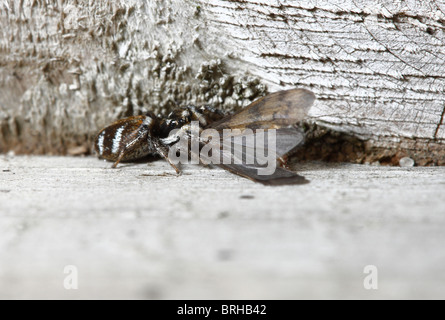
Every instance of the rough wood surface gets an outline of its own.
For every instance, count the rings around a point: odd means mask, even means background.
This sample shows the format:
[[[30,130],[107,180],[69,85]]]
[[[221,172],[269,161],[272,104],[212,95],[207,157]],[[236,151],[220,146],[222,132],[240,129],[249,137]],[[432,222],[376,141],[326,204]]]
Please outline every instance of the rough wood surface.
[[[374,160],[386,157],[409,155],[421,164],[443,164],[445,156],[444,40],[445,8],[443,2],[432,0],[387,1],[383,0],[312,1],[264,1],[260,0],[226,1],[189,0],[147,1],[25,1],[2,1],[0,7],[0,151],[14,149],[18,152],[45,153],[64,153],[81,145],[85,151],[90,149],[89,139],[98,129],[116,118],[152,110],[163,113],[177,104],[206,102],[227,109],[239,108],[269,91],[297,86],[312,89],[319,99],[311,112],[312,121],[368,142],[362,153],[378,153]],[[359,161],[368,161],[358,156]]]
[[[217,169],[189,166],[181,177],[176,177],[166,161],[124,165],[119,169],[110,169],[111,164],[93,158],[0,156],[0,298],[54,298],[235,299],[349,298],[353,299],[402,298],[445,298],[445,232],[445,167],[398,168],[381,166],[308,164],[296,167],[311,182],[305,186],[266,187]],[[363,268],[372,264],[378,269],[378,290],[366,290],[363,285],[366,275]],[[68,264],[78,269],[78,290],[64,290],[65,269]]]

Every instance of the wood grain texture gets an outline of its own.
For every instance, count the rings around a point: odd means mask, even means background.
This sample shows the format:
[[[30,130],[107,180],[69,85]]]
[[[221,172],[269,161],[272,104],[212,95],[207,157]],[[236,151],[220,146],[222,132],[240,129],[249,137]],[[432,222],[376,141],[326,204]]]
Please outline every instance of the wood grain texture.
[[[414,158],[421,154],[439,165],[445,157],[444,45],[445,7],[443,2],[431,0],[387,1],[383,0],[309,1],[268,1],[252,0],[226,1],[194,0],[89,2],[83,1],[4,1],[0,6],[0,152],[14,149],[19,152],[44,153],[65,153],[71,146],[88,145],[97,130],[119,117],[134,115],[150,110],[165,112],[177,104],[206,102],[225,109],[237,109],[268,92],[299,86],[312,90],[318,98],[310,114],[313,122],[367,141],[370,146],[366,152],[376,149],[398,151],[403,150]]]
[[[233,55],[250,65],[250,72],[279,86],[298,86],[310,88],[316,93],[318,100],[311,113],[318,123],[371,140],[378,146],[412,139],[425,146],[429,141],[443,144],[445,137],[444,115],[445,103],[443,94],[445,69],[444,58],[444,8],[442,3],[435,1],[333,1],[326,2],[296,1],[210,1],[206,7],[210,29],[223,29],[225,49],[233,51]]]

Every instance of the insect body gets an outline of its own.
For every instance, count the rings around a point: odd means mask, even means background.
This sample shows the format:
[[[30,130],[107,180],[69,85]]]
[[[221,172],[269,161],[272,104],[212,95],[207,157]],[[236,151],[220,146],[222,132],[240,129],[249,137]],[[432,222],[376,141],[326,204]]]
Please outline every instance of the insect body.
[[[276,141],[273,145],[276,157],[274,161],[284,162],[284,156],[304,142],[304,135],[296,126],[297,122],[303,120],[315,98],[312,92],[302,89],[292,89],[271,94],[255,101],[245,108],[231,115],[225,115],[219,111],[207,106],[199,107],[189,106],[176,109],[165,118],[160,118],[151,113],[145,115],[131,117],[119,120],[101,130],[95,140],[95,149],[100,157],[114,162],[113,167],[117,166],[120,161],[134,160],[150,154],[156,154],[166,159],[179,174],[179,168],[169,159],[169,150],[183,135],[195,140],[200,148],[212,146],[222,150],[224,145],[235,143],[233,138],[222,138],[218,141],[213,140],[203,140],[191,134],[191,123],[195,122],[199,124],[199,130],[210,129],[224,137],[223,132],[228,129],[239,129],[237,133],[247,139],[237,141],[247,141],[251,138],[257,138],[258,132],[273,129],[276,136]],[[217,164],[222,168],[260,183],[277,185],[307,183],[304,178],[293,172],[278,166],[273,173],[268,175],[262,175],[257,172],[262,166],[255,154],[252,163],[245,162],[246,154],[245,150],[242,155],[222,152],[222,158],[235,161],[226,161]],[[240,142],[243,147],[247,147],[247,142]],[[271,145],[266,145],[264,149],[271,149]]]

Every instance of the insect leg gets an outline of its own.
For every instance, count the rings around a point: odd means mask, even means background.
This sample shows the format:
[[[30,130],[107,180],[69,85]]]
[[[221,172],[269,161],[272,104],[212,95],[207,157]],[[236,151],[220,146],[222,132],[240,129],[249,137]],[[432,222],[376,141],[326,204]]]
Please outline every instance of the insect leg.
[[[171,161],[168,156],[168,147],[161,145],[158,141],[154,141],[154,143],[153,144],[158,154],[164,158],[175,170],[178,175],[182,175],[182,171],[173,163]]]
[[[121,151],[116,161],[112,166],[112,168],[116,168],[119,163],[122,159],[125,154],[125,149]]]
[[[279,161],[280,167],[290,170],[288,169],[290,169],[288,165],[287,166],[288,157],[286,156],[281,156],[277,158],[278,163]]]
[[[123,157],[129,153],[133,152],[134,151],[130,148],[128,148],[129,145],[127,144],[120,152],[118,157],[116,161],[112,166],[112,168],[116,168],[117,166],[123,158]],[[136,140],[137,143],[137,139],[130,144],[130,146],[134,144]]]

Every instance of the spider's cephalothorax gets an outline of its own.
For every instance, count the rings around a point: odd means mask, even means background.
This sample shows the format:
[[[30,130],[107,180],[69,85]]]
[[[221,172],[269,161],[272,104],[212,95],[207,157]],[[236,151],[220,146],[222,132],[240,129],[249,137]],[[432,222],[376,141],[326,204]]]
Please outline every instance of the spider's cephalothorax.
[[[145,115],[135,116],[119,120],[101,130],[95,139],[95,150],[100,157],[115,162],[112,167],[116,167],[120,161],[128,161],[137,159],[152,154],[158,154],[163,157],[179,172],[178,168],[168,160],[168,148],[170,144],[166,139],[172,130],[182,128],[194,121],[198,121],[201,128],[203,128],[215,121],[220,119],[225,115],[220,111],[207,106],[195,107],[196,106],[179,107],[173,111],[165,118],[158,117],[151,113]]]

